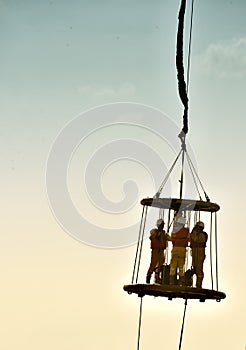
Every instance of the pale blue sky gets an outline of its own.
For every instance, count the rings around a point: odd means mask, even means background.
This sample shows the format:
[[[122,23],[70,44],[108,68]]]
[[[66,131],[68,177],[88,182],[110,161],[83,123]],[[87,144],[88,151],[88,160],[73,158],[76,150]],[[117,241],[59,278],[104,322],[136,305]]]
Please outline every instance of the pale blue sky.
[[[59,132],[79,114],[98,105],[122,101],[139,103],[159,109],[181,128],[182,120],[182,108],[177,91],[175,60],[176,32],[179,0],[149,1],[145,0],[79,1],[2,1],[0,3],[0,97],[2,180],[2,229],[0,249],[0,261],[2,281],[1,328],[0,347],[7,350],[56,349],[63,350],[134,349],[136,345],[139,299],[124,293],[121,287],[130,281],[135,247],[112,250],[94,249],[71,238],[56,221],[49,207],[45,185],[45,168],[50,149]],[[244,300],[246,285],[244,279],[245,258],[244,207],[246,167],[244,163],[245,141],[246,43],[246,2],[242,0],[195,0],[189,95],[190,99],[189,131],[188,138],[194,152],[202,180],[211,198],[222,206],[219,215],[219,229],[220,287],[227,295],[227,299],[218,304],[214,302],[190,302],[184,334],[183,350],[212,349],[243,350],[246,344],[245,319],[246,305]],[[184,302],[150,299],[144,300],[144,313],[142,337],[142,350],[153,346],[171,349],[177,349]],[[78,148],[78,155],[90,155],[105,139],[126,137],[123,130],[114,129],[94,136],[87,149]],[[72,192],[81,203],[80,192],[76,193],[76,184],[83,186],[83,174],[75,172],[81,165],[78,157],[73,170],[74,182]],[[160,140],[142,131],[137,132],[135,136],[161,151]],[[148,241],[146,241],[144,267],[149,261]],[[113,187],[117,179],[111,175],[106,182]],[[133,129],[128,129],[128,136],[132,137]],[[97,227],[103,218],[98,216]]]

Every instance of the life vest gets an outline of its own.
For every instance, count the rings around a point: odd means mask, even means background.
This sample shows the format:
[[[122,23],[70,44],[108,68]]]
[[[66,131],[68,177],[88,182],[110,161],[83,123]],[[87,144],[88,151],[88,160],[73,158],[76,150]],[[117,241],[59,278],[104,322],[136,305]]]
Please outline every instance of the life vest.
[[[182,227],[181,229],[177,231],[173,231],[171,237],[172,243],[174,247],[187,247],[188,243],[188,238],[189,232],[188,228],[186,228]]]
[[[163,249],[163,251],[166,247],[166,234],[165,230],[159,231],[158,229],[154,229],[150,231],[151,249]]]
[[[200,229],[194,228],[193,229],[190,236],[191,248],[204,248],[206,247],[206,243],[208,238],[208,234]]]

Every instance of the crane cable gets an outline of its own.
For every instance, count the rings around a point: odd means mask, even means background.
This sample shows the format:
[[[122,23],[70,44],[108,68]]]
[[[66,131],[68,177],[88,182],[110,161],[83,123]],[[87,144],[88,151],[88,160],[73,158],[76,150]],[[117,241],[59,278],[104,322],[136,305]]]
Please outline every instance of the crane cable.
[[[184,162],[184,153],[188,153],[186,151],[185,137],[188,132],[188,96],[189,80],[190,72],[191,50],[192,33],[193,25],[194,0],[192,0],[191,7],[190,23],[189,38],[188,51],[187,74],[187,85],[184,78],[183,50],[183,42],[184,20],[185,13],[186,7],[186,0],[181,0],[181,3],[179,11],[178,20],[177,43],[176,46],[176,67],[177,71],[178,87],[179,95],[184,107],[183,118],[183,126],[179,136],[182,144],[181,149],[171,168],[163,181],[154,197],[155,198],[159,198],[163,188],[165,185],[180,155],[182,154],[182,165],[181,180],[180,197],[182,197],[182,177]],[[206,199],[209,200],[195,170],[193,169],[204,192]],[[191,171],[194,167],[190,159],[188,159]],[[199,196],[201,197],[199,191],[198,189]],[[192,171],[192,173],[194,180],[194,175]]]
[[[186,0],[181,0],[181,2],[178,19],[177,45],[176,52],[176,65],[177,71],[178,85],[179,95],[184,107],[183,118],[183,127],[179,135],[179,137],[181,140],[183,155],[186,151],[185,141],[185,137],[188,132],[188,89],[189,81],[190,67],[191,45],[191,36],[192,32],[193,16],[194,0],[192,0],[191,18],[190,25],[189,47],[188,56],[187,82],[187,87],[184,78],[183,52],[183,40],[184,20],[186,5]],[[179,350],[181,350],[183,334],[185,318],[187,305],[187,299],[185,299],[185,303],[181,330],[180,337],[179,346]],[[182,194],[182,188],[180,191],[180,197]],[[183,162],[182,165],[183,168]]]
[[[186,149],[185,144],[185,137],[188,132],[188,97],[187,95],[189,79],[190,64],[191,46],[192,20],[193,16],[193,12],[194,0],[192,0],[191,21],[190,29],[189,48],[188,59],[187,82],[187,88],[184,77],[183,54],[183,37],[184,19],[186,4],[186,0],[181,0],[181,4],[178,18],[179,20],[177,38],[176,62],[178,83],[179,95],[184,107],[183,120],[183,127],[179,135],[182,143],[182,149],[183,153]],[[137,350],[141,349],[140,348],[140,338],[142,315],[142,309],[143,295],[139,295],[141,299],[140,301],[139,320],[138,331],[138,335]],[[183,317],[179,346],[179,350],[181,350],[182,341],[187,304],[187,299],[185,299],[185,303]],[[162,184],[156,195],[157,198],[159,198],[160,193],[165,183],[166,179],[165,179]],[[173,168],[175,164],[181,153],[180,152],[175,161],[172,167]],[[139,236],[141,235],[139,232]]]

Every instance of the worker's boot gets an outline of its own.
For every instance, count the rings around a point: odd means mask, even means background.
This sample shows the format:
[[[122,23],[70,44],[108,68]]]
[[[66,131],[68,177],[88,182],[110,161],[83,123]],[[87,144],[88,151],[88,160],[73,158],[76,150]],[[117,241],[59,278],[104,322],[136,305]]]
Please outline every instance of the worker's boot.
[[[174,285],[175,283],[175,275],[170,275],[169,278],[169,283],[170,285]]]
[[[202,288],[202,285],[203,277],[197,277],[196,286],[198,288]]]
[[[155,273],[155,283],[160,284],[160,280],[159,275],[158,273]]]
[[[151,275],[147,275],[146,278],[146,283],[149,284],[150,283]]]
[[[185,281],[184,276],[180,276],[179,279],[178,283],[179,282],[178,284],[181,286],[184,286],[185,285]]]

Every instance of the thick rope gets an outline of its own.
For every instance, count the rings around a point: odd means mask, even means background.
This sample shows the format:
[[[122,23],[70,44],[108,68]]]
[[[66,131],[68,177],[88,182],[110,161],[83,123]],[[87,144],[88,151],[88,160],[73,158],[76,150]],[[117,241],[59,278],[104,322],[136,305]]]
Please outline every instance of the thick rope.
[[[188,132],[188,99],[185,80],[184,77],[183,55],[183,35],[184,23],[184,19],[186,4],[186,0],[182,0],[181,3],[178,19],[179,19],[177,37],[176,63],[177,72],[178,84],[179,95],[184,107],[183,122],[183,127],[181,133],[180,133],[180,137],[184,135],[181,135],[182,134],[187,134]]]
[[[184,309],[183,318],[181,330],[180,339],[179,346],[179,350],[181,350],[182,340],[183,336],[184,324],[186,312],[187,303],[187,299],[185,299],[185,305]]]

